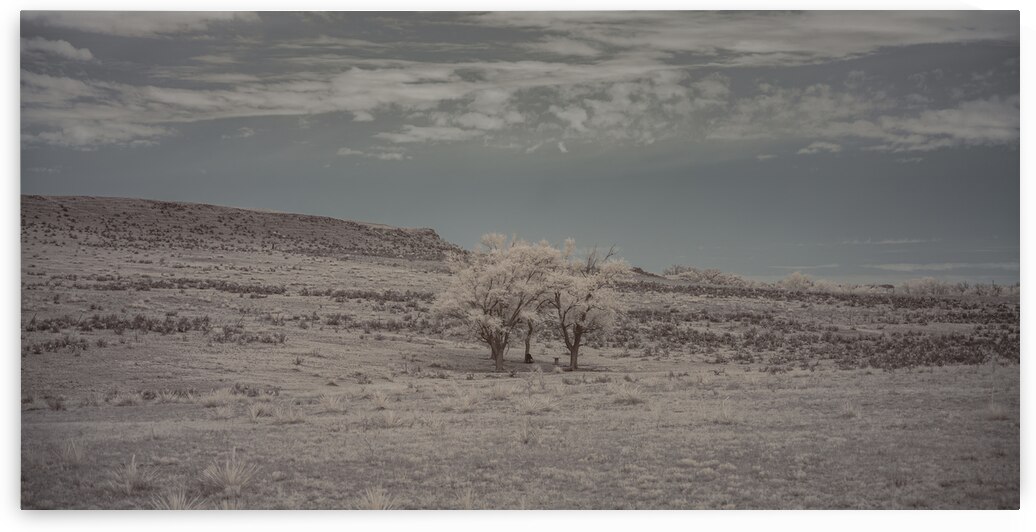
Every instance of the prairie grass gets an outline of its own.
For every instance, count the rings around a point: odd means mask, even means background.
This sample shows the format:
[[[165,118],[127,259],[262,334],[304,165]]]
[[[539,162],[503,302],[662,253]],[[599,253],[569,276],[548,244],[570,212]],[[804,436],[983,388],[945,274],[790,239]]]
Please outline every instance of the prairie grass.
[[[841,406],[839,412],[838,417],[846,419],[852,419],[860,417],[860,412],[858,407],[850,401],[846,400]]]
[[[341,394],[324,394],[319,397],[318,403],[322,408],[324,412],[345,412],[345,397]]]
[[[84,455],[83,451],[75,439],[68,439],[57,448],[56,457],[63,467],[76,467],[83,464],[84,460]]]
[[[558,408],[558,401],[552,397],[541,395],[528,395],[522,397],[515,401],[515,405],[520,413],[528,415],[532,415],[554,411]]]
[[[727,425],[737,423],[737,418],[734,406],[731,402],[729,397],[725,397],[716,407],[716,410],[712,418],[713,423]]]
[[[393,510],[396,506],[396,502],[392,496],[385,490],[381,488],[367,488],[361,497],[356,509],[365,510]]]
[[[202,471],[199,480],[204,486],[230,497],[239,497],[242,491],[254,478],[258,471],[257,467],[239,460],[236,454],[236,450],[232,450],[230,456],[224,461],[216,460]]]
[[[231,419],[234,415],[234,408],[230,405],[223,405],[215,408],[214,411],[214,418],[218,420],[224,420]]]
[[[517,440],[524,445],[535,444],[539,442],[539,438],[538,431],[534,425],[527,419],[523,419],[522,422],[517,431]]]
[[[248,416],[253,422],[257,422],[261,417],[273,417],[273,411],[268,405],[257,403],[252,403],[248,405],[246,412]]]
[[[181,487],[152,497],[150,502],[153,509],[160,510],[197,510],[201,509],[204,502],[202,498],[196,496],[192,497],[188,497],[187,490]]]
[[[618,404],[629,405],[643,403],[644,401],[642,390],[638,385],[632,383],[624,382],[612,386],[612,392],[615,396],[614,402]]]
[[[509,386],[505,384],[497,384],[489,388],[487,395],[488,399],[493,401],[509,399],[516,391],[517,386]]]
[[[379,390],[379,391],[374,392],[371,396],[372,401],[376,410],[387,410],[389,406],[389,399],[387,395],[383,392]]]
[[[462,413],[468,413],[474,411],[479,402],[478,396],[471,390],[463,390],[458,387],[454,387],[452,395],[448,398],[443,407],[447,411],[454,411]]]
[[[213,408],[228,405],[236,399],[229,388],[220,388],[202,396],[198,399],[201,405],[207,408]]]
[[[462,491],[459,495],[457,501],[457,508],[463,510],[473,510],[478,509],[476,502],[475,494],[473,489],[469,487]]]
[[[282,404],[275,407],[272,412],[275,424],[296,424],[305,422],[305,416],[301,409],[294,405],[286,404]]]
[[[157,476],[156,472],[148,468],[138,465],[133,454],[129,463],[117,467],[110,472],[110,478],[108,482],[109,487],[114,490],[123,492],[127,495],[131,495],[137,491],[153,489]]]

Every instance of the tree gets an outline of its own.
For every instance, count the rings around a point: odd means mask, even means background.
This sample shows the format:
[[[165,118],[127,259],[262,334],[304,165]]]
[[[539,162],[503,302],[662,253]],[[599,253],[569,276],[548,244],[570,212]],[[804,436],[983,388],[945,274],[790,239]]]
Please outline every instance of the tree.
[[[613,323],[618,310],[618,303],[615,292],[611,287],[618,278],[630,271],[626,262],[611,260],[614,248],[602,257],[595,247],[583,261],[573,257],[575,248],[573,240],[567,240],[562,254],[560,267],[553,272],[548,283],[551,288],[546,304],[555,316],[556,324],[570,356],[570,370],[577,370],[580,347],[590,338],[607,330]]]
[[[482,236],[481,246],[463,262],[455,264],[456,274],[451,284],[436,303],[436,311],[441,316],[465,323],[476,337],[488,345],[497,371],[503,370],[503,354],[515,336],[535,318],[540,304],[548,293],[548,280],[557,269],[561,259],[560,252],[545,242],[534,244],[519,240],[508,242],[505,236],[496,233]]]
[[[787,276],[779,282],[779,286],[790,291],[800,292],[808,290],[813,286],[814,282],[810,277],[798,271],[795,271]]]

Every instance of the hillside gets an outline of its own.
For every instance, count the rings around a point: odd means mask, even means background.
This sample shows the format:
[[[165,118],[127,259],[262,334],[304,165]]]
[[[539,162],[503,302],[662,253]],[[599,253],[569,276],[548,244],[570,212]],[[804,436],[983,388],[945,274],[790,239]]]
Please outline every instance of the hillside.
[[[443,260],[447,253],[462,251],[458,247],[440,238],[434,230],[425,228],[409,229],[309,215],[250,210],[212,205],[136,199],[81,196],[21,196],[23,242],[74,239],[84,246],[145,250],[182,249],[245,252],[273,251],[317,256],[338,257],[357,255],[423,260]]]

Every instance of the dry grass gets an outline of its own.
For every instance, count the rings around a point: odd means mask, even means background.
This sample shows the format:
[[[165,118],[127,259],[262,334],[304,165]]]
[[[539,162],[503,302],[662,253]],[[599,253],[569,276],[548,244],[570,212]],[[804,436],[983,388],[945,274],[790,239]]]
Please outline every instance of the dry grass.
[[[520,397],[513,402],[520,413],[528,415],[534,415],[556,411],[560,402],[552,397],[544,395],[528,395]]]
[[[614,402],[618,404],[629,405],[639,404],[644,402],[642,390],[638,385],[632,383],[624,382],[612,386],[611,390],[615,397]]]
[[[258,471],[258,467],[239,460],[236,454],[236,450],[232,450],[229,457],[222,461],[216,460],[202,471],[199,480],[206,487],[227,496],[234,497],[239,497],[242,491],[254,478]]]
[[[303,410],[295,405],[287,404],[280,404],[273,408],[272,416],[275,424],[297,424],[304,423],[306,419]]]
[[[148,490],[154,487],[157,476],[156,472],[150,469],[139,465],[136,461],[135,455],[132,455],[129,463],[117,467],[110,471],[108,484],[111,489],[125,493],[127,495],[131,495],[139,491]]]
[[[366,488],[357,505],[357,509],[364,510],[391,510],[396,509],[397,504],[394,498],[385,490],[381,488]]]
[[[472,510],[479,509],[479,505],[477,504],[474,490],[469,487],[461,492],[457,500],[457,508],[463,510]]]
[[[186,489],[181,487],[151,498],[151,508],[158,510],[197,510],[202,509],[205,500],[197,496],[189,497]]]
[[[345,412],[345,397],[341,394],[322,394],[318,401],[319,406],[321,407],[323,412],[330,413],[336,413]]]
[[[55,454],[62,467],[70,468],[81,466],[84,462],[84,452],[75,439],[69,439],[62,443],[58,448]]]
[[[250,403],[247,408],[246,411],[248,418],[254,422],[258,422],[259,419],[263,417],[272,417],[274,413],[273,409],[268,405],[257,403]]]
[[[236,401],[236,398],[229,388],[220,388],[213,391],[200,397],[198,400],[200,404],[207,408],[212,408],[226,406],[235,401]]]

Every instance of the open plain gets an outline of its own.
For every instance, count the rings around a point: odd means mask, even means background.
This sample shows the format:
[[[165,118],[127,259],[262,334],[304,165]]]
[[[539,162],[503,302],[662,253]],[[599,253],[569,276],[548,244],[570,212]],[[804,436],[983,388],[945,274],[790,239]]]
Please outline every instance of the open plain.
[[[532,343],[533,364],[524,364],[520,342],[509,349],[504,372],[495,372],[486,347],[436,319],[430,308],[450,279],[445,256],[461,251],[429,230],[407,230],[314,217],[142,200],[26,196],[22,198],[21,502],[23,508],[490,508],[494,509],[1004,508],[1019,506],[1019,304],[1017,296],[915,296],[881,292],[835,293],[703,285],[637,272],[618,287],[624,310],[614,331],[582,352],[579,372],[564,371],[565,351],[556,335],[546,330]]]

